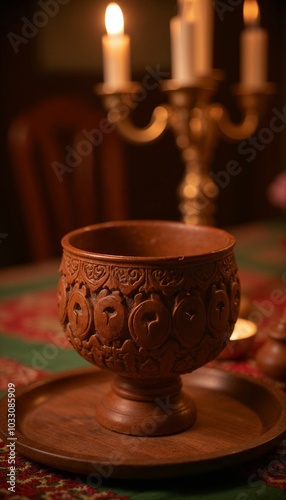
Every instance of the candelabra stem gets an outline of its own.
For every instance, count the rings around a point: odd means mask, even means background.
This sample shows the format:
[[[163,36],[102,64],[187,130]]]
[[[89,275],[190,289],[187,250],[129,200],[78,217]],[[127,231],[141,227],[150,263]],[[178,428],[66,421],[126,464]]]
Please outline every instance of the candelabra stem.
[[[185,167],[185,171],[183,179],[178,189],[179,203],[179,207],[184,223],[191,224],[214,225],[215,201],[218,194],[218,189],[212,178],[210,177],[208,164],[203,159],[200,151],[195,145],[191,145],[182,151],[182,156]]]

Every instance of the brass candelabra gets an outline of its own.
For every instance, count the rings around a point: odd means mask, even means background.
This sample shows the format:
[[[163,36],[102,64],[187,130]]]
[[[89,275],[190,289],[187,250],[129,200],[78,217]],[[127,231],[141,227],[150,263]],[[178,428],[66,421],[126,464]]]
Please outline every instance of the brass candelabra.
[[[241,123],[233,123],[227,111],[223,105],[211,101],[220,83],[223,79],[223,74],[219,71],[215,70],[211,76],[199,79],[197,85],[189,87],[181,87],[173,80],[162,80],[159,87],[168,97],[168,104],[160,105],[154,109],[149,125],[143,128],[138,128],[132,123],[130,103],[140,87],[138,83],[128,82],[118,90],[104,83],[96,86],[96,93],[102,97],[104,106],[108,112],[108,120],[115,125],[119,133],[128,141],[139,144],[147,144],[159,138],[169,126],[172,129],[185,166],[185,172],[178,191],[179,195],[179,206],[183,221],[189,224],[198,224],[213,225],[216,200],[219,189],[210,175],[210,168],[214,150],[220,137],[234,141],[240,141],[253,135],[268,106],[269,97],[274,94],[274,85],[268,82],[253,92],[242,85],[236,85],[233,90],[243,114]]]

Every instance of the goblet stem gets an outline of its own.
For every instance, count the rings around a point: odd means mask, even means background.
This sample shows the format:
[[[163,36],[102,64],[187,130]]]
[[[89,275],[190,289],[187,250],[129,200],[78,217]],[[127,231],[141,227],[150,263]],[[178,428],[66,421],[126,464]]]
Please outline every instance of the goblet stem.
[[[126,377],[117,376],[114,381],[113,385],[110,392],[106,394],[96,409],[96,419],[103,426],[109,429],[120,433],[141,436],[156,436],[172,434],[182,431],[192,426],[196,418],[196,407],[190,396],[185,393],[182,389],[182,384],[180,376],[176,376],[164,379],[133,379]]]

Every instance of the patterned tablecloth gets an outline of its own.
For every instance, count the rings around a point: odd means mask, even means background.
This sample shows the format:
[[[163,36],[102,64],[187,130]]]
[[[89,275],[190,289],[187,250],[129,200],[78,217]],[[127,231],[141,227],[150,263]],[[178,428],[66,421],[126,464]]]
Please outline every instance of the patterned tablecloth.
[[[164,500],[185,499],[213,500],[286,499],[286,438],[278,448],[257,460],[229,469],[193,477],[146,481],[121,481],[95,476],[80,476],[52,469],[33,462],[16,453],[16,482],[15,493],[8,490],[8,450],[4,443],[0,444],[1,457],[0,498],[23,499],[43,499],[66,500],[91,498],[99,500],[108,499]],[[1,395],[5,394],[9,383],[15,384],[16,388],[52,373],[86,365],[85,361],[79,357],[65,340],[57,318],[56,285],[58,278],[58,261],[42,264],[1,270],[0,275],[0,347],[1,351],[0,372],[0,385]],[[264,341],[267,327],[280,316],[286,304],[286,228],[282,224],[273,222],[232,229],[237,239],[236,253],[242,287],[249,298],[252,310],[250,318],[258,323],[259,331],[256,346],[247,359],[236,361],[213,361],[211,365],[265,379],[257,367],[253,355],[256,347]],[[280,299],[273,301],[273,291],[278,289]],[[269,381],[284,390],[285,386],[280,382]]]

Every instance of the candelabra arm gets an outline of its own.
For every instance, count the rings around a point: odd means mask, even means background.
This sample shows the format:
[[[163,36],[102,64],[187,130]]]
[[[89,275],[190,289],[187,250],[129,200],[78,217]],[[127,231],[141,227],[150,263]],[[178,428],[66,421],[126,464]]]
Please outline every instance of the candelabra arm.
[[[239,141],[245,139],[253,134],[268,111],[269,105],[275,93],[276,89],[274,84],[267,82],[257,89],[251,91],[240,84],[233,86],[233,92],[237,99],[241,108],[244,113],[244,117],[241,123],[237,124],[232,122],[227,111],[222,105],[215,103],[210,105],[209,112],[211,120],[215,123],[220,134],[225,138],[230,140]]]
[[[245,115],[243,119],[240,123],[236,124],[232,122],[226,109],[222,105],[218,104],[213,104],[209,110],[211,120],[214,121],[221,135],[225,138],[229,140],[238,141],[242,140],[250,136],[254,133],[258,126],[259,122],[259,115],[256,109],[252,108],[245,111]]]
[[[146,127],[140,128],[134,125],[130,119],[130,109],[128,114],[125,109],[124,113],[128,116],[122,117],[122,114],[115,108],[109,111],[108,116],[109,121],[115,124],[118,131],[125,139],[132,143],[141,144],[147,144],[159,138],[163,134],[167,127],[170,112],[167,106],[158,106],[153,111],[150,122]]]

